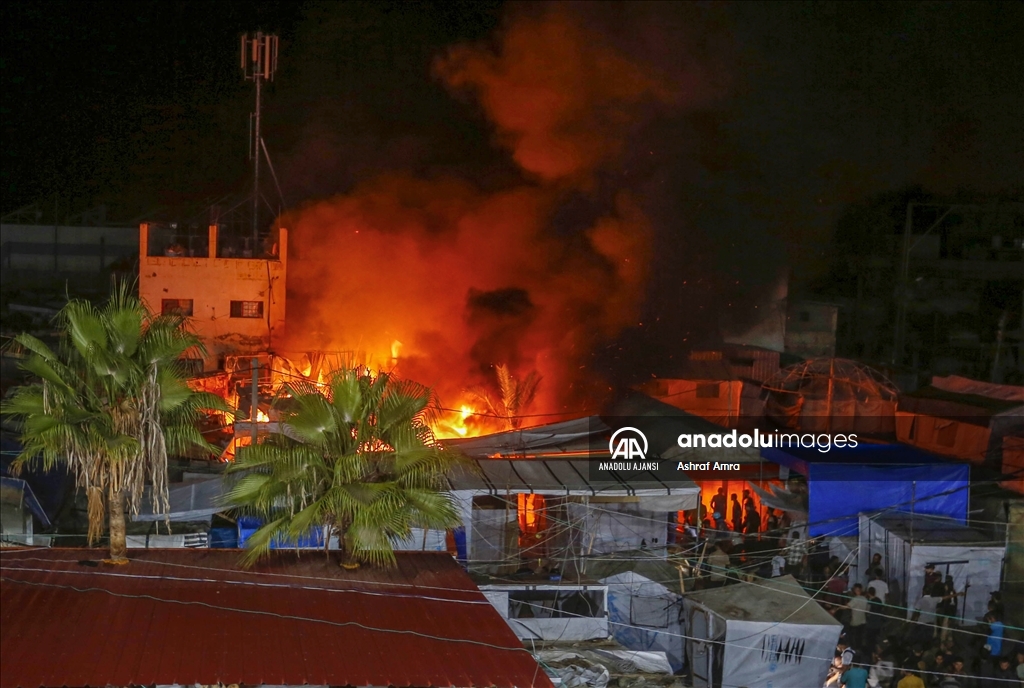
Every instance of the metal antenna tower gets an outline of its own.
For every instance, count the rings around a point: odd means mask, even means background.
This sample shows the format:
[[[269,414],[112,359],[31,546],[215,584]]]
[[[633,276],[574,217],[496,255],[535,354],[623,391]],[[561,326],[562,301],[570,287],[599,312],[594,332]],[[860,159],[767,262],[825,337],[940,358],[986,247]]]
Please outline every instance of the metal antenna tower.
[[[251,116],[250,125],[253,135],[250,141],[250,157],[254,162],[252,231],[253,235],[253,256],[258,252],[259,211],[260,193],[259,189],[261,146],[261,86],[264,81],[272,81],[277,68],[278,52],[278,36],[256,32],[251,38],[248,33],[241,37],[241,66],[246,80],[254,81],[256,90],[255,109]]]

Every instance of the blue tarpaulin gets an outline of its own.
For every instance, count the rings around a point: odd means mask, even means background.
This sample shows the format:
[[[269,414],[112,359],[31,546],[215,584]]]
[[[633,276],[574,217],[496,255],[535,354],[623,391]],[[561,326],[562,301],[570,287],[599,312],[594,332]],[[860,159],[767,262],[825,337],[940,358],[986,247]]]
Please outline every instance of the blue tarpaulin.
[[[806,477],[808,485],[808,518],[810,535],[855,535],[858,531],[858,514],[875,512],[888,509],[949,517],[961,523],[967,520],[970,465],[948,462],[936,456],[905,445],[893,444],[861,444],[854,448],[835,448],[823,453],[813,448],[767,448],[760,451],[764,459],[788,468]]]
[[[324,545],[324,530],[314,527],[308,534],[300,537],[297,542],[284,540],[276,537],[270,542],[270,549],[290,549],[294,548],[305,549],[322,549]],[[263,524],[261,520],[253,517],[243,516],[238,519],[237,526],[238,531],[237,546],[241,548],[245,547],[247,541]]]

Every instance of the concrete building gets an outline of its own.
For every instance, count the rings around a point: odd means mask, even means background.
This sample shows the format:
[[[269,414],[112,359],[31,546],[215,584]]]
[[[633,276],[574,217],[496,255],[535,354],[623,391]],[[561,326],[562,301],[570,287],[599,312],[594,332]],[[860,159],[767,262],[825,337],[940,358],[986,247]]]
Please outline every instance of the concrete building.
[[[211,224],[206,237],[182,239],[174,226],[144,223],[139,228],[139,294],[152,312],[179,313],[190,317],[192,326],[202,339],[208,351],[202,365],[203,372],[222,369],[225,356],[271,351],[284,333],[285,322],[287,258],[287,229],[277,229],[275,242],[269,240],[263,255],[233,242],[218,242],[218,226]]]
[[[832,303],[817,301],[798,300],[790,302],[787,309],[784,344],[785,352],[807,358],[834,357],[836,349],[836,331],[839,307]]]

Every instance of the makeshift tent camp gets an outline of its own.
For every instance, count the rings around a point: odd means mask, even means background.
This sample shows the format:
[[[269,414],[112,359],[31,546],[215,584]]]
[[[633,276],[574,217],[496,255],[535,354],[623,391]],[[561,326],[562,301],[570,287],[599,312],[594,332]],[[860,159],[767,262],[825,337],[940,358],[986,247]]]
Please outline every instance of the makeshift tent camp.
[[[592,478],[590,457],[592,449],[606,449],[611,430],[600,418],[592,417],[469,439],[449,440],[444,443],[474,460],[475,469],[455,471],[448,477],[452,492],[462,511],[466,535],[468,560],[478,572],[485,566],[516,570],[521,555],[529,549],[532,559],[542,557],[543,544],[522,549],[524,505],[519,497],[541,497],[545,509],[558,514],[557,519],[571,524],[569,528],[559,528],[564,542],[556,543],[559,548],[570,544],[575,551],[590,554],[664,545],[676,512],[697,507],[700,489],[683,474],[668,483],[655,474],[639,471],[619,475],[614,481]],[[539,544],[544,539],[542,533],[531,533]],[[651,439],[652,456],[657,447]]]
[[[690,665],[695,688],[723,687],[766,688],[812,687],[823,684],[843,626],[802,589],[791,575],[774,579],[735,585],[689,594],[684,601],[684,615],[687,631],[687,658]]]
[[[522,534],[518,497],[538,495],[545,499],[545,509],[557,510],[570,527],[557,529],[578,553],[592,554],[665,545],[676,511],[695,508],[699,499],[699,488],[690,481],[679,478],[671,486],[638,473],[628,482],[612,483],[591,481],[588,460],[551,459],[480,459],[476,461],[477,470],[454,473],[449,477],[454,497],[462,509],[470,564],[483,565],[510,565],[514,570],[519,565],[519,539]]]
[[[949,517],[962,523],[967,517],[970,466],[946,462],[940,458],[914,448],[895,444],[861,444],[856,447],[832,448],[824,453],[814,448],[767,448],[760,451],[765,459],[803,475],[808,483],[808,518],[811,536],[838,536],[857,535],[858,514],[894,509]]]
[[[615,640],[630,650],[664,652],[674,672],[679,672],[684,667],[684,655],[682,617],[681,574],[668,560],[646,551],[631,551],[587,562],[587,575],[596,578],[608,587],[607,607],[610,630]]]
[[[967,592],[958,609],[959,624],[974,625],[986,610],[990,592],[999,589],[1006,546],[951,519],[917,514],[888,513],[874,516],[864,515],[860,517],[859,551],[862,561],[871,559],[876,553],[881,554],[888,580],[899,582],[900,598],[895,603],[907,607],[909,616],[915,603],[922,595],[925,565],[931,563],[942,576],[953,575],[956,591]]]

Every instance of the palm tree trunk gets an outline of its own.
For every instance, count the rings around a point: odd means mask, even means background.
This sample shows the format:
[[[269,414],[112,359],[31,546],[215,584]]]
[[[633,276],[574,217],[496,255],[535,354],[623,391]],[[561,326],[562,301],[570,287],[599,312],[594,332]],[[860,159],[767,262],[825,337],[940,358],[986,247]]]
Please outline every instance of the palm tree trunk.
[[[115,562],[127,563],[126,527],[125,518],[125,507],[126,501],[124,492],[116,489],[113,481],[111,481],[108,495],[110,546],[110,559]]]

